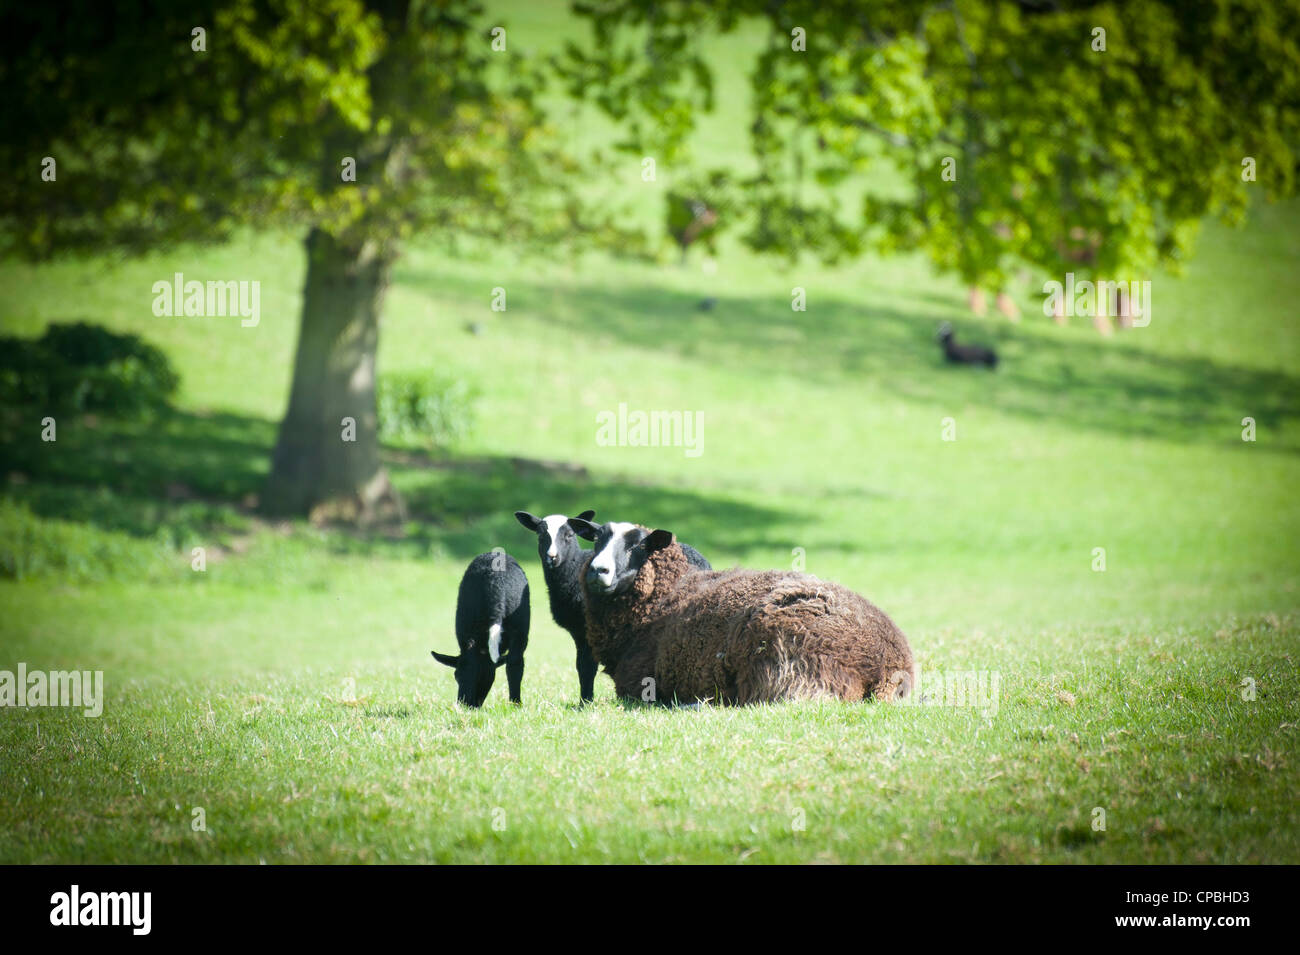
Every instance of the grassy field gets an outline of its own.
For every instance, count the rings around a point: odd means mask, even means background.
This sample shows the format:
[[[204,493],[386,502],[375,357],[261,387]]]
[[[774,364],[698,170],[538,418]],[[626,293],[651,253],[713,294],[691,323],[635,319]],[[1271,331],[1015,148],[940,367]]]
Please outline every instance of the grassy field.
[[[176,412],[137,424],[92,417],[58,421],[58,442],[40,441],[40,421],[6,410],[0,425],[0,669],[102,669],[108,698],[98,720],[65,709],[0,709],[0,862],[673,862],[1300,862],[1300,633],[1299,378],[1300,204],[1258,207],[1242,231],[1210,224],[1184,276],[1154,276],[1152,324],[1103,340],[1082,319],[1058,329],[1027,286],[1013,289],[1027,313],[1020,325],[968,315],[960,286],[914,259],[865,260],[843,268],[769,261],[725,244],[715,272],[591,256],[564,261],[413,246],[398,265],[384,316],[380,371],[437,369],[467,381],[479,394],[475,431],[449,454],[387,448],[388,465],[411,510],[405,533],[369,535],[258,520],[252,509],[287,395],[304,264],[298,236],[250,235],[222,249],[176,249],[143,261],[0,265],[2,332],[35,336],[49,322],[83,319],[139,333],[164,347],[183,375]],[[666,710],[619,704],[602,675],[593,707],[579,708],[571,639],[550,621],[534,541],[511,515],[586,509],[675,531],[721,566],[788,567],[795,561],[878,602],[908,634],[926,677],[975,673],[997,681],[996,706],[787,705],[736,710]],[[497,545],[519,558],[533,585],[533,626],[521,709],[506,704],[503,676],[480,712],[457,709],[453,679],[428,653],[452,649],[455,587],[470,557]],[[154,318],[150,285],[179,270],[191,279],[260,279],[263,320]],[[596,415],[619,407],[698,411],[704,451],[597,446]],[[944,367],[932,336],[946,318],[963,338],[996,343],[1004,359],[996,373]],[[739,142],[720,122],[701,132],[701,149],[722,153]],[[743,99],[743,81],[729,75],[719,89],[723,104]],[[658,209],[666,183],[647,186],[643,209]],[[808,311],[791,312],[792,287],[807,289]],[[507,288],[508,311],[489,310],[495,286]],[[207,571],[190,570],[194,546],[208,548]],[[1257,441],[1241,440],[1245,416],[1257,420]]]

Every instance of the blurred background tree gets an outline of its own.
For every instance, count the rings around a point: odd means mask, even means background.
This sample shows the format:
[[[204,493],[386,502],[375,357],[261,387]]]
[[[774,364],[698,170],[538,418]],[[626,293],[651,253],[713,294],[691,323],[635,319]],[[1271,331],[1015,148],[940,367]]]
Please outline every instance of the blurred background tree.
[[[977,286],[1002,289],[1013,269],[1030,267],[1053,277],[1067,271],[1121,280],[1182,263],[1205,215],[1241,220],[1252,188],[1275,198],[1294,194],[1300,114],[1300,6],[1293,0],[1143,0],[1114,5],[1050,0],[917,2],[913,0],[671,1],[649,5],[633,0],[591,0],[574,6],[593,26],[595,41],[587,48],[572,43],[559,64],[572,95],[586,97],[631,129],[628,149],[682,160],[687,137],[712,99],[712,76],[699,39],[753,17],[767,22],[770,42],[752,72],[752,145],[759,172],[742,183],[749,246],[793,257],[808,251],[830,261],[870,249],[885,253],[920,249],[938,266]],[[1257,187],[1242,178],[1248,157],[1256,170]],[[898,175],[873,175],[885,163]]]
[[[457,0],[322,0],[305,5],[287,0],[211,0],[184,8],[169,1],[108,5],[88,0],[63,4],[60,17],[34,5],[10,5],[0,24],[0,77],[9,95],[0,123],[0,156],[11,173],[0,185],[0,251],[36,259],[69,252],[143,252],[185,242],[223,242],[240,226],[294,229],[305,236],[308,261],[292,387],[260,506],[267,512],[368,520],[399,508],[379,458],[375,365],[380,313],[391,266],[405,240],[480,236],[517,243],[552,243],[598,234],[572,188],[578,169],[549,132],[537,99],[547,89],[543,71],[516,53],[476,3]],[[343,418],[355,420],[355,441],[342,441]],[[40,177],[47,155],[57,163],[53,182]]]

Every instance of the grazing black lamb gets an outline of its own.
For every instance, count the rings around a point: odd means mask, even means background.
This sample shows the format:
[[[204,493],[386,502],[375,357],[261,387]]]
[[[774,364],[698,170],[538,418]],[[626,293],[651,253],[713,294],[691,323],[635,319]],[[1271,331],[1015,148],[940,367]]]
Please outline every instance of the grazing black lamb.
[[[511,703],[521,703],[521,686],[530,620],[530,594],[526,576],[517,562],[501,550],[475,556],[464,574],[459,587],[455,626],[460,652],[456,657],[431,651],[437,661],[455,669],[459,702],[470,707],[481,707],[494,682],[496,669],[505,664]]]
[[[571,522],[579,535],[596,542],[592,558],[586,562],[582,579],[587,616],[587,636],[595,656],[613,679],[618,696],[667,704],[710,700],[725,705],[836,697],[848,701],[901,699],[918,684],[916,663],[906,637],[884,612],[848,588],[801,573],[736,569],[721,572],[693,571],[672,532],[626,523],[598,525],[577,519]]]
[[[518,511],[514,513],[521,525],[537,534],[539,555],[547,584],[552,617],[558,625],[569,633],[574,642],[582,703],[590,702],[594,697],[594,680],[599,667],[586,637],[586,618],[580,577],[585,557],[577,536],[564,515],[554,514],[539,518],[526,511]],[[711,570],[711,565],[698,551],[686,544],[680,544],[688,561],[696,569]],[[579,514],[576,520],[588,522],[596,515],[592,509]]]
[[[959,364],[983,364],[990,368],[996,368],[998,361],[996,353],[990,348],[974,345],[964,345],[956,343],[951,323],[943,322],[938,331],[937,340],[941,343],[947,362]]]

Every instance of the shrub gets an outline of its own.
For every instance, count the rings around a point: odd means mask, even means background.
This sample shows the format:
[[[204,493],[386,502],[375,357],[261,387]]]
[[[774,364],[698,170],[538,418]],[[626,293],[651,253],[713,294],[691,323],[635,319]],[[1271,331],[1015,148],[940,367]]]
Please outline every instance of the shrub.
[[[418,373],[403,373],[380,376],[377,389],[377,399],[380,434],[383,439],[413,442],[429,447],[449,447],[469,434],[473,425],[475,395],[464,382]]]
[[[167,406],[179,384],[179,377],[162,350],[133,334],[119,334],[97,325],[80,322],[50,325],[40,339],[0,338],[0,403],[11,406],[34,406],[44,411],[75,412],[93,411],[126,416]]]

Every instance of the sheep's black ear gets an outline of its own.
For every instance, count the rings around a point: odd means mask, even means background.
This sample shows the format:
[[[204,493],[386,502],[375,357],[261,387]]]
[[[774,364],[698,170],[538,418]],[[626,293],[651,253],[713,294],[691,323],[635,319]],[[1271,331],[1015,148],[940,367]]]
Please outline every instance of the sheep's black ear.
[[[595,541],[599,535],[601,527],[581,517],[569,518],[568,524],[575,532],[580,537],[589,541]]]
[[[542,523],[540,519],[528,512],[520,510],[515,512],[515,516],[520,524],[531,531],[536,532],[540,524]]]
[[[672,544],[675,539],[674,534],[670,531],[660,529],[656,529],[649,534],[644,540],[644,544],[648,554],[665,548]]]
[[[578,518],[583,520],[590,521],[594,518],[595,514],[595,510],[585,510],[578,515]]]
[[[445,665],[453,668],[457,667],[460,661],[459,655],[453,656],[439,653],[436,651],[431,651],[432,656],[439,662]]]

